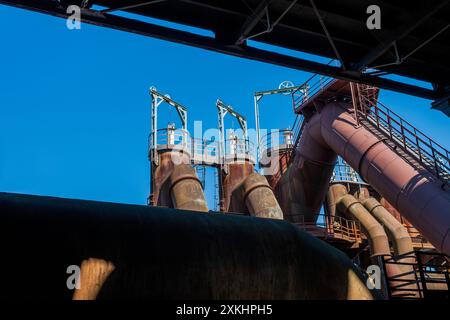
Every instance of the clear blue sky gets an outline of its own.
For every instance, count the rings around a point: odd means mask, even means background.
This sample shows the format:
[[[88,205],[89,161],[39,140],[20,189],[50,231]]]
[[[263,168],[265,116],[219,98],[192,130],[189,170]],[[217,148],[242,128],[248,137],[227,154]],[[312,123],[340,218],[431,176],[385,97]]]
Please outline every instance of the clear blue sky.
[[[0,191],[140,204],[145,204],[149,191],[149,163],[147,159],[147,139],[150,128],[148,87],[155,86],[189,108],[189,127],[196,120],[202,120],[204,128],[217,128],[215,101],[220,98],[248,117],[250,127],[254,127],[253,96],[254,91],[276,88],[285,79],[300,85],[310,74],[271,65],[233,57],[123,32],[83,24],[81,31],[69,31],[61,19],[0,5],[0,30],[2,41],[0,52],[1,69],[0,78]],[[429,101],[383,90],[380,100],[446,147],[450,147],[450,119],[441,113],[429,109]],[[265,99],[262,106],[262,126],[268,128],[286,128],[293,122],[293,116],[289,97],[278,96]],[[160,124],[164,125],[176,116],[172,110],[166,109],[161,114]],[[214,182],[210,173],[207,178],[208,199],[211,203]]]

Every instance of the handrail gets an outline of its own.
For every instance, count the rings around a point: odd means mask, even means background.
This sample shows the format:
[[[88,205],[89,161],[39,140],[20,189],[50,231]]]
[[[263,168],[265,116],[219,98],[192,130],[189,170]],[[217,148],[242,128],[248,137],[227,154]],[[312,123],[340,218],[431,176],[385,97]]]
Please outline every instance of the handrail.
[[[409,292],[417,292],[419,297],[406,297],[408,299],[418,299],[428,298],[428,294],[438,293],[447,295],[447,298],[450,294],[450,272],[449,257],[441,253],[433,252],[413,251],[405,257],[410,258],[410,263],[404,259],[398,261],[397,257],[386,257],[382,260],[385,271],[388,265],[407,266],[411,266],[411,271],[407,274],[414,274],[414,279],[407,279],[403,278],[404,274],[400,276],[395,276],[387,277],[386,279],[388,283],[388,290],[391,298],[406,298],[398,295],[399,294]],[[440,258],[443,264],[429,263],[434,258]],[[422,256],[432,256],[425,264],[423,261]],[[440,287],[430,286],[428,284],[440,284]],[[411,288],[411,284],[415,284],[415,289]]]
[[[333,78],[320,75],[315,76],[319,79],[311,85],[307,82],[292,93],[293,99],[293,108],[295,113],[298,113],[298,110],[307,102],[311,100],[316,96],[326,90],[326,88],[330,86],[336,80]],[[310,81],[314,79],[316,77],[312,77]]]
[[[158,139],[158,145],[156,146],[153,145],[153,132],[149,136],[148,145],[150,150],[154,149],[159,146],[167,146],[180,147],[180,145],[183,145],[183,148],[191,149],[191,138],[189,132],[183,129],[162,128],[164,129],[158,129],[156,132]]]
[[[269,150],[273,150],[275,148],[280,147],[292,149],[294,141],[293,138],[293,134],[292,130],[288,129],[283,129],[279,130],[272,131],[266,134],[261,137],[259,146],[260,158]]]
[[[361,233],[361,227],[358,221],[349,219],[339,216],[330,216],[323,214],[317,214],[313,216],[315,222],[309,222],[305,221],[305,215],[299,214],[295,214],[291,215],[285,215],[285,219],[289,221],[296,221],[292,223],[305,231],[317,236],[329,239],[334,238],[338,238],[353,242],[362,242]]]
[[[397,146],[418,162],[425,169],[442,181],[445,185],[450,186],[450,152],[383,104],[377,98],[378,89],[373,87],[362,84],[351,84],[358,89],[353,97],[357,123],[361,123],[370,130],[371,128],[364,124],[364,120],[368,121],[377,128],[378,131],[384,135]],[[332,78],[315,75],[299,88],[292,93],[293,97],[293,108],[296,113],[307,102],[312,100],[316,96],[327,89],[335,80]],[[398,152],[398,150],[394,150],[406,160],[405,155]],[[298,141],[298,136],[295,136],[295,140],[294,149]],[[307,83],[315,80],[318,76],[319,80],[311,84]]]
[[[426,169],[447,185],[450,185],[450,152],[407,121],[391,110],[379,101],[375,102],[361,93],[358,98],[362,99],[358,108],[356,107],[358,118],[367,120],[394,143],[411,156],[417,161]],[[357,85],[359,91],[360,85]]]
[[[156,155],[155,150],[168,149],[178,150],[188,152],[191,156],[191,162],[195,164],[199,164],[218,165],[223,164],[225,157],[233,156],[233,157],[249,159],[254,161],[255,157],[255,149],[254,144],[247,139],[226,139],[222,156],[221,153],[219,142],[213,140],[209,140],[194,138],[191,137],[188,131],[181,129],[164,128],[156,130],[158,145],[153,147],[153,132],[149,136],[149,156],[153,159]]]

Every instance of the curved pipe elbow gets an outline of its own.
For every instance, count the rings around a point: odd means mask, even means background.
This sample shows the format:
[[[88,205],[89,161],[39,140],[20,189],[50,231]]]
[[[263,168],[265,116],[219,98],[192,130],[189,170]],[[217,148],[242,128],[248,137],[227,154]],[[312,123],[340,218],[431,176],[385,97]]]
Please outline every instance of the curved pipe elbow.
[[[170,184],[170,193],[172,201],[174,207],[178,209],[195,211],[208,212],[208,209],[202,186],[196,174],[195,170],[191,165],[183,164],[184,165],[179,165],[174,168],[172,173],[169,178]]]
[[[283,220],[283,213],[273,192],[266,178],[258,173],[251,173],[244,181],[242,187],[244,201],[251,215],[257,217]]]
[[[394,252],[396,256],[404,256],[410,254],[414,251],[411,238],[406,228],[379,203],[376,199],[371,197],[362,202],[364,206],[379,222],[383,224],[387,231],[389,237],[394,245]]]
[[[322,109],[320,113],[316,113],[309,121],[305,129],[307,133],[305,141],[311,144],[306,138],[313,137],[317,148],[316,152],[320,154],[327,147],[340,156],[367,181],[398,210],[441,252],[450,254],[450,195],[441,189],[440,184],[430,173],[412,166],[386,144],[377,136],[364,126],[358,126],[352,114],[352,107],[349,103],[332,102]],[[300,144],[299,149],[303,148]]]
[[[362,204],[351,195],[347,194],[339,199],[337,203],[340,211],[349,215],[353,216],[356,220],[360,222],[368,237],[371,245],[371,257],[382,256],[391,256],[388,238],[382,226],[365,208]]]

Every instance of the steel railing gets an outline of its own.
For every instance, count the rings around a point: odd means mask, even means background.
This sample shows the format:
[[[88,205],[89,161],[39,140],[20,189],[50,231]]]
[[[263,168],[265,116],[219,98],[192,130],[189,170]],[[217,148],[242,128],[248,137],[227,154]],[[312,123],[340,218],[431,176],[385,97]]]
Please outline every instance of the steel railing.
[[[450,152],[442,146],[387,107],[377,99],[378,93],[378,89],[373,87],[361,84],[350,84],[357,89],[353,96],[353,102],[356,112],[356,120],[370,130],[374,130],[363,121],[366,120],[379,132],[407,154],[399,154],[398,150],[394,149],[395,152],[408,161],[406,155],[412,157],[416,161],[424,168],[444,183],[445,185],[450,186]],[[336,80],[332,78],[316,75],[311,78],[300,88],[293,92],[293,107],[296,112],[307,102],[313,99],[322,93]],[[295,137],[296,144],[298,142],[297,137]]]
[[[386,276],[388,287],[388,294],[391,299],[411,299],[450,298],[450,272],[449,257],[442,253],[421,251],[415,251],[401,257],[385,257],[382,261],[385,272],[385,275],[389,265],[402,266],[409,266],[412,271],[395,276]],[[417,297],[412,297],[407,293],[416,293]],[[410,275],[415,277],[404,277]]]
[[[325,239],[331,239],[335,238],[345,240],[351,242],[355,242],[362,243],[361,232],[361,227],[359,221],[344,218],[339,216],[330,216],[323,214],[318,214],[313,216],[314,219],[307,219],[317,222],[312,222],[306,221],[305,216],[300,214],[293,215],[285,215],[285,219],[314,236]]]
[[[411,156],[427,170],[447,185],[450,185],[450,152],[397,114],[380,102],[369,98],[362,94],[359,96],[361,100],[357,109],[357,114],[359,119],[369,121],[371,125],[377,128],[382,134],[410,156]],[[361,84],[356,86],[361,88]],[[401,156],[405,157],[403,154],[398,154]],[[362,121],[362,125],[366,124]]]
[[[222,151],[219,142],[214,140],[198,139],[190,137],[189,132],[185,130],[181,129],[164,128],[156,131],[156,147],[154,144],[154,138],[153,133],[149,135],[149,157],[156,157],[155,150],[167,149],[186,152],[190,154],[192,163],[197,164],[215,165],[224,164],[225,158],[249,159],[254,161],[255,157],[255,148],[253,143],[248,140],[240,139],[233,139],[225,140],[224,147]]]
[[[229,139],[225,140],[225,155],[226,157],[233,156],[239,158],[249,158],[254,159],[255,154],[255,145],[247,139],[244,139],[236,138],[234,139]]]
[[[188,131],[182,129],[178,129],[164,128],[165,129],[160,129],[156,131],[157,139],[157,146],[154,145],[154,137],[153,133],[149,135],[149,150],[166,148],[191,151],[192,147],[192,140]]]
[[[259,147],[260,152],[259,159],[266,155],[269,156],[270,152],[278,148],[279,149],[291,149],[294,144],[293,131],[289,129],[285,129],[283,130],[278,130],[272,131],[262,136],[260,140]]]
[[[293,107],[295,114],[301,109],[304,104],[312,100],[326,90],[332,83],[336,81],[336,79],[320,75],[315,75],[306,82],[299,88],[292,93],[293,101]]]
[[[217,163],[217,164],[221,163],[220,150],[219,143],[213,140],[199,139],[192,139],[192,156],[193,162],[198,163],[208,163],[212,164]]]

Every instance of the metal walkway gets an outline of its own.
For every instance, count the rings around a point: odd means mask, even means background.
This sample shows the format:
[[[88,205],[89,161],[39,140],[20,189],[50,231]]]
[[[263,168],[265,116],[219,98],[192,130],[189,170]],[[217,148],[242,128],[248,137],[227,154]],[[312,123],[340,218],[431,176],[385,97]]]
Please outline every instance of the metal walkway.
[[[304,85],[304,89],[293,92],[293,105],[295,113],[300,113],[307,108],[316,108],[320,104],[325,104],[331,99],[339,96],[348,98],[353,102],[355,118],[358,124],[362,125],[412,166],[427,171],[442,182],[442,188],[450,188],[450,152],[384,105],[378,99],[378,88],[320,76],[316,76],[310,79],[309,83]],[[295,146],[297,146],[301,133],[301,129],[295,134]]]

